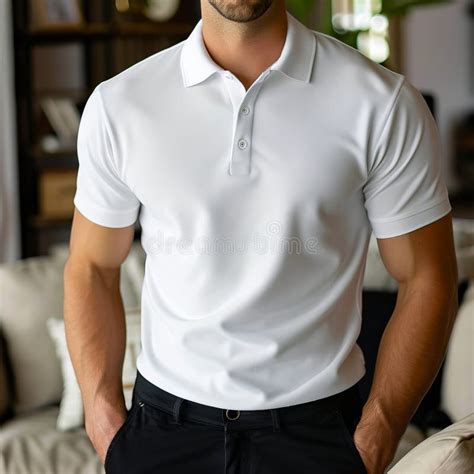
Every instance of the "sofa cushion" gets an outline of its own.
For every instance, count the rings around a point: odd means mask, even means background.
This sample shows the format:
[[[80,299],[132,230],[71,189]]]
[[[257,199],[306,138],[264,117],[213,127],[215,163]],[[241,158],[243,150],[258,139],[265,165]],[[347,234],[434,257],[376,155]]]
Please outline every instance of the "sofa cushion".
[[[63,314],[63,272],[68,253],[68,244],[60,244],[53,247],[51,255],[24,259],[13,263],[0,264],[0,286],[2,293],[0,300],[0,324],[5,336],[14,385],[12,407],[17,414],[51,403],[56,403],[60,401],[62,393],[62,378],[60,365],[55,353],[55,349],[47,330],[46,319],[52,316],[59,316]],[[120,278],[120,289],[125,310],[136,308],[140,303],[139,290],[143,276],[139,266],[144,264],[144,254],[140,244],[135,242],[123,265]]]
[[[405,456],[392,468],[388,470],[388,474],[405,474],[409,473],[424,474],[472,474],[474,471],[474,412],[458,422],[442,430],[426,439],[413,449]]]
[[[0,321],[7,344],[9,361],[13,372],[14,390],[13,408],[18,414],[54,402],[59,402],[62,388],[62,383],[60,367],[45,324],[47,318],[55,314],[63,314],[63,274],[64,262],[47,257],[33,257],[12,263],[0,265],[0,286],[2,293],[0,300]]]
[[[81,392],[71,360],[66,340],[64,321],[62,318],[49,318],[46,322],[51,337],[55,344],[57,354],[61,364],[64,387],[57,422],[57,429],[61,431],[71,430],[84,425],[84,413]],[[131,408],[133,389],[137,373],[136,360],[141,347],[141,329],[140,308],[126,311],[126,339],[125,354],[122,375],[123,388],[125,403],[127,410]]]
[[[105,471],[95,450],[84,428],[68,432],[61,432],[56,429],[56,424],[59,408],[53,405],[25,414],[19,415],[5,423],[0,431],[0,472],[6,474],[59,473],[96,474],[104,474]]]
[[[8,364],[6,350],[6,341],[5,341],[2,328],[0,326],[0,423],[8,417],[11,407],[11,379],[10,374],[8,368]]]
[[[469,414],[474,412],[474,366],[473,368],[474,354],[473,344],[474,338],[474,278],[472,278],[466,291],[462,302],[459,307],[457,316],[450,339],[446,356],[444,370],[444,375],[441,388],[442,400],[442,407],[450,416],[454,421],[458,421]]]
[[[417,445],[423,441],[426,437],[422,430],[419,427],[412,423],[409,423],[407,427],[399,442],[393,459],[389,467],[392,467]]]
[[[456,251],[459,280],[474,279],[474,219],[453,218],[453,233]]]

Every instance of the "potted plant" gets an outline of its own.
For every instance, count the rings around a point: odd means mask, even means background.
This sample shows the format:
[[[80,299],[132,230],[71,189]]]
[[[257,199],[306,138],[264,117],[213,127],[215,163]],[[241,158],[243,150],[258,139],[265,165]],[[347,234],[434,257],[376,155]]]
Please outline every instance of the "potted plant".
[[[286,0],[286,4],[289,11],[298,19],[309,27],[326,34],[333,36],[357,49],[357,37],[363,29],[342,31],[338,31],[334,28],[332,11],[335,1],[323,0]],[[382,15],[390,19],[390,17],[399,17],[404,15],[414,7],[439,3],[449,3],[453,0],[380,0],[381,7],[377,14]]]

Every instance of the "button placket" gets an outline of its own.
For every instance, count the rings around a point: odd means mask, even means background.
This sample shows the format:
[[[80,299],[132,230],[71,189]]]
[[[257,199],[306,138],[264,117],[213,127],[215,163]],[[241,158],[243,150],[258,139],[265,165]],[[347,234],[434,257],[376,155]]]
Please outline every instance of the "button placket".
[[[236,139],[232,148],[231,160],[229,164],[229,173],[232,175],[246,175],[250,174],[251,146],[249,142],[251,131],[251,124],[244,124],[237,120],[235,135]]]
[[[255,115],[250,113],[254,108],[257,97],[264,80],[259,80],[250,87],[244,95],[238,108],[234,123],[235,123],[234,138],[229,166],[229,175],[242,176],[249,175],[251,171],[252,139],[253,129],[253,116]]]
[[[253,118],[254,114],[252,113],[258,94],[265,80],[271,72],[271,69],[263,72],[247,91],[240,81],[227,71],[223,75],[225,80],[224,82],[229,94],[233,107],[233,125],[232,142],[228,170],[229,175],[249,175],[251,172],[251,154],[252,148]]]

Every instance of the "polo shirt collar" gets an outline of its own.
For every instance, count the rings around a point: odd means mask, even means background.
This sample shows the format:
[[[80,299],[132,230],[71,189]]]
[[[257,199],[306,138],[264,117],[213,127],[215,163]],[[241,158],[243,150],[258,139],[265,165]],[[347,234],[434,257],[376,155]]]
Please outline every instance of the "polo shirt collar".
[[[288,25],[286,39],[280,56],[268,69],[277,70],[289,77],[305,82],[309,82],[316,50],[316,34],[300,22],[286,10]],[[224,72],[225,70],[213,61],[204,44],[202,33],[202,17],[185,41],[181,53],[180,62],[184,85],[188,87],[200,83],[216,72]]]

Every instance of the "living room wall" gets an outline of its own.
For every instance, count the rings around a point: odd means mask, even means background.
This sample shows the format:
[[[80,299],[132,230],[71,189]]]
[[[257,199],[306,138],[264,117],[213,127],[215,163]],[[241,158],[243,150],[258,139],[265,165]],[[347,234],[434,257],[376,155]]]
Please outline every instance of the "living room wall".
[[[403,37],[402,54],[403,72],[410,81],[420,89],[433,93],[436,98],[436,115],[446,159],[443,164],[447,185],[450,191],[457,191],[458,184],[453,169],[454,155],[452,131],[453,122],[469,110],[474,111],[474,78],[473,65],[474,49],[471,30],[474,19],[467,14],[469,0],[458,0],[452,3],[427,6],[414,9],[406,17],[403,23]]]

